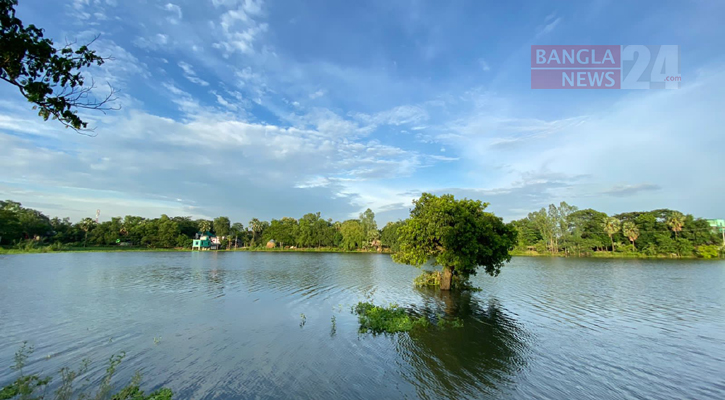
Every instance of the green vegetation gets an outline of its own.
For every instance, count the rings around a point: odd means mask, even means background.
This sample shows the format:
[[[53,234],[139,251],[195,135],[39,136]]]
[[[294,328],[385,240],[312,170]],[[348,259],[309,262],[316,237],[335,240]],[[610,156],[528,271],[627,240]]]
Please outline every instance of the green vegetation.
[[[287,217],[269,222],[253,218],[246,229],[242,223],[232,223],[228,217],[219,217],[212,220],[199,219],[194,220],[190,217],[170,217],[164,214],[160,218],[148,219],[138,216],[114,217],[109,221],[97,223],[92,218],[85,218],[74,224],[69,219],[49,218],[39,211],[24,207],[19,203],[9,200],[0,202],[0,249],[0,253],[35,253],[57,251],[78,251],[92,249],[101,251],[116,250],[165,249],[190,249],[194,236],[199,232],[212,232],[221,238],[221,247],[229,250],[234,249],[272,251],[282,250],[335,252],[348,251],[389,251],[390,247],[395,245],[395,238],[387,237],[385,246],[380,241],[381,232],[377,228],[374,213],[368,209],[358,219],[346,221],[342,223],[322,218],[320,213],[308,213],[298,220]],[[266,245],[270,240],[274,240],[277,246],[267,250]]]
[[[411,316],[407,310],[394,304],[387,306],[377,306],[368,302],[359,302],[353,309],[353,313],[358,315],[358,321],[360,325],[360,331],[365,333],[370,332],[375,334],[384,333],[390,333],[407,332],[416,329],[423,328],[427,328],[433,325],[427,318],[422,316],[416,317]],[[462,328],[464,324],[462,319],[457,317],[446,319],[444,315],[437,315],[437,327],[440,329],[449,329]],[[333,330],[335,325],[335,321],[333,316]]]
[[[379,230],[373,212],[368,209],[357,218],[342,222],[325,219],[318,213],[309,213],[298,219],[286,217],[268,222],[253,218],[247,226],[223,216],[210,220],[163,216],[151,219],[135,216],[117,217],[98,223],[88,217],[74,224],[67,218],[50,218],[39,211],[27,208],[14,201],[0,201],[0,254],[37,253],[64,251],[170,251],[190,249],[193,237],[199,232],[209,231],[221,237],[222,249],[252,251],[363,252],[395,253],[398,262],[420,266],[430,259],[435,264],[451,267],[451,283],[454,287],[457,276],[463,284],[477,265],[484,267],[486,272],[495,276],[508,255],[542,255],[596,257],[663,257],[716,258],[725,256],[722,237],[705,220],[666,209],[643,212],[624,213],[611,216],[592,209],[580,210],[563,202],[530,214],[525,218],[506,224],[492,214],[482,211],[487,204],[469,200],[456,201],[450,196],[438,197],[426,194],[417,201],[409,219],[389,223]],[[272,249],[264,246],[272,239],[277,244]],[[442,286],[438,282],[424,286]]]
[[[86,373],[90,364],[90,360],[83,360],[79,368],[75,370],[65,367],[59,371],[60,379],[60,384],[53,394],[53,400],[69,400],[73,399],[96,400],[170,400],[172,396],[172,390],[166,388],[162,388],[147,395],[140,389],[141,377],[137,372],[130,384],[114,393],[112,382],[116,369],[125,356],[125,352],[111,357],[107,368],[98,388],[89,393],[87,385],[80,391],[74,390],[74,385],[77,379]],[[52,382],[52,377],[42,377],[38,375],[24,375],[23,369],[29,356],[33,353],[33,347],[24,343],[15,355],[13,369],[19,373],[19,377],[12,383],[0,389],[0,400],[41,400],[46,398],[48,385]]]
[[[519,255],[544,255],[598,257],[691,257],[712,258],[723,257],[723,239],[709,224],[706,220],[683,214],[677,211],[666,209],[655,210],[646,212],[630,212],[609,216],[605,213],[590,209],[580,210],[563,202],[558,206],[552,204],[546,209],[531,213],[525,218],[511,222],[519,233],[518,242],[512,254]]]
[[[462,318],[457,317],[450,319],[445,319],[443,315],[438,315],[438,322],[437,326],[442,329],[454,329],[461,328],[464,326]]]
[[[457,200],[451,195],[435,196],[424,192],[419,200],[414,201],[415,206],[408,220],[398,229],[400,250],[392,255],[394,261],[419,267],[429,262],[443,267],[439,286],[441,290],[450,290],[453,275],[465,280],[471,275],[475,275],[479,267],[492,276],[497,276],[503,264],[511,259],[509,252],[516,243],[517,231],[493,214],[484,211],[488,204],[480,201],[467,199]]]
[[[442,271],[424,271],[423,273],[414,279],[414,286],[421,287],[440,288],[442,276],[443,275]],[[451,276],[451,288],[459,290],[467,290],[476,292],[482,289],[475,287],[471,284],[468,276],[459,274]]]
[[[380,306],[376,306],[371,303],[360,302],[354,308],[354,313],[357,314],[361,332],[384,333],[389,333],[406,332],[416,328],[428,327],[430,323],[425,317],[411,318],[405,309],[394,304],[387,307]]]
[[[93,84],[87,85],[81,70],[94,65],[101,65],[106,61],[94,51],[83,45],[75,49],[69,44],[59,49],[55,48],[52,40],[45,38],[43,30],[31,24],[26,27],[20,19],[16,18],[15,8],[18,0],[0,0],[0,79],[17,88],[22,95],[30,102],[44,120],[51,118],[57,120],[67,127],[77,130],[87,129],[87,124],[78,115],[78,109],[109,111],[108,103],[114,100],[114,91],[112,87],[105,98],[98,100],[94,97]]]

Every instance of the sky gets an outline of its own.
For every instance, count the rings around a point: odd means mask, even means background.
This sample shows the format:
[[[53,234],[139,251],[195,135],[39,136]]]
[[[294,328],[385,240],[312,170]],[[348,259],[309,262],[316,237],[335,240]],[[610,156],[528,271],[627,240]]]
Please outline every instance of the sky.
[[[94,128],[92,135],[81,135],[54,122],[41,120],[14,87],[0,86],[0,195],[49,214],[79,220],[101,211],[101,220],[127,215],[156,217],[162,214],[210,218],[224,215],[244,223],[254,217],[266,220],[320,211],[324,217],[344,221],[371,207],[379,224],[407,217],[413,200],[426,192],[478,199],[490,204],[488,209],[508,221],[559,201],[608,213],[671,208],[706,218],[725,218],[725,180],[721,164],[725,141],[725,23],[725,2],[718,0],[676,1],[452,1],[111,0],[20,0],[16,15],[25,23],[43,27],[56,44],[89,42],[109,62],[86,71],[100,97],[112,86],[117,92],[118,111],[82,114]],[[530,90],[530,46],[538,44],[679,44],[682,87],[676,90]]]

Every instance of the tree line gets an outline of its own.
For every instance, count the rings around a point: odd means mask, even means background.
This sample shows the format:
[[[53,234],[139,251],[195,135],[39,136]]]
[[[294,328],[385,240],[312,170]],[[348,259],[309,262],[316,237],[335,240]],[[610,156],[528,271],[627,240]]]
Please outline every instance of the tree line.
[[[222,238],[222,247],[263,247],[272,239],[280,247],[311,248],[329,248],[349,251],[364,250],[397,252],[399,248],[399,229],[405,221],[390,222],[380,229],[370,208],[354,219],[335,221],[323,218],[319,212],[306,214],[298,219],[287,217],[265,221],[254,218],[246,224],[235,222],[224,216],[209,220],[181,216],[171,217],[165,215],[151,219],[138,216],[115,217],[110,220],[97,223],[89,217],[74,223],[68,218],[51,218],[36,210],[24,207],[19,202],[0,200],[0,244],[6,247],[69,246],[114,246],[120,244],[152,248],[189,248],[196,233],[211,232]],[[718,257],[723,243],[721,236],[711,228],[706,220],[667,209],[610,215],[591,209],[580,209],[563,202],[531,213],[526,217],[509,223],[517,232],[516,252],[578,256],[589,256],[597,252],[633,253],[646,255]]]
[[[699,256],[707,258],[717,257],[721,251],[723,240],[719,233],[714,230],[706,220],[673,210],[661,209],[644,212],[628,212],[610,216],[605,213],[591,209],[581,210],[562,201],[558,206],[552,204],[521,219],[512,222],[519,233],[516,251],[569,255],[574,256],[588,256],[595,252],[611,252],[641,254],[649,256]]]
[[[396,248],[397,230],[401,222],[390,223],[379,230],[377,225],[374,212],[368,209],[357,218],[340,222],[323,218],[319,212],[306,214],[298,219],[286,217],[265,222],[254,217],[246,226],[240,222],[233,222],[227,217],[221,216],[212,220],[181,216],[171,217],[164,215],[152,219],[136,216],[114,217],[108,221],[98,222],[88,217],[74,223],[68,218],[49,217],[37,210],[24,207],[19,203],[9,200],[0,202],[0,245],[21,248],[30,248],[42,245],[65,246],[98,246],[129,245],[153,248],[189,248],[197,234],[209,232],[221,238],[222,247],[262,247],[272,240],[280,247],[315,248],[334,248],[352,251],[357,250],[377,250]]]

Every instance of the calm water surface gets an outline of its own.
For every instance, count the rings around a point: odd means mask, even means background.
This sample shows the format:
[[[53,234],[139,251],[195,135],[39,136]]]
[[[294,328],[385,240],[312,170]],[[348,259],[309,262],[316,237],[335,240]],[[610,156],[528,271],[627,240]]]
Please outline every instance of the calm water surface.
[[[483,292],[449,296],[411,286],[418,269],[393,263],[389,256],[370,254],[241,253],[107,253],[0,256],[0,386],[16,377],[9,368],[13,354],[24,339],[36,347],[28,370],[49,373],[86,357],[94,360],[90,374],[97,378],[111,354],[127,351],[117,381],[128,380],[135,370],[143,371],[145,388],[172,387],[177,399],[305,398],[314,399],[364,398],[669,399],[725,399],[725,262],[515,258],[497,278],[480,276],[473,280]],[[352,305],[367,299],[377,303],[396,303],[432,317],[443,314],[460,316],[466,325],[463,329],[376,336],[358,333],[357,318],[349,312]]]

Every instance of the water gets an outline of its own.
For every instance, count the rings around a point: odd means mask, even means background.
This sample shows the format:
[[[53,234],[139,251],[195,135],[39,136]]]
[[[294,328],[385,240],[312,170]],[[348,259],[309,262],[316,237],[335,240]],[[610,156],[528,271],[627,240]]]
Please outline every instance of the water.
[[[145,388],[172,387],[177,399],[307,398],[312,399],[368,398],[667,399],[725,399],[725,263],[701,261],[582,260],[572,259],[515,258],[497,278],[479,276],[473,282],[484,291],[461,296],[414,289],[411,283],[419,270],[392,263],[389,256],[373,254],[235,253],[103,253],[0,256],[0,386],[13,381],[12,356],[24,339],[36,347],[27,371],[51,372],[89,356],[92,360],[91,377],[98,378],[111,354],[127,351],[117,381],[128,380],[135,370],[143,371]],[[375,336],[358,333],[358,324],[349,307],[364,299],[379,303],[393,302],[432,317],[444,313],[462,317],[464,329]]]

